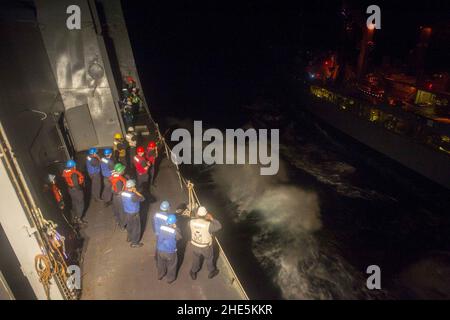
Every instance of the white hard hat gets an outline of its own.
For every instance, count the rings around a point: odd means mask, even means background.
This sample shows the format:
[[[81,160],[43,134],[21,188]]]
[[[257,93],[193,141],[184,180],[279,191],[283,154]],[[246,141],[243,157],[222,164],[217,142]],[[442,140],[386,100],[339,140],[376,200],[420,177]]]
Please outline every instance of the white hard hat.
[[[134,132],[134,129],[131,125],[128,129],[128,132]]]
[[[135,180],[131,179],[129,180],[127,180],[126,183],[126,188],[132,188],[136,186],[136,184]]]
[[[197,211],[197,215],[201,217],[206,216],[207,212],[207,209],[205,207],[201,206],[200,206]]]

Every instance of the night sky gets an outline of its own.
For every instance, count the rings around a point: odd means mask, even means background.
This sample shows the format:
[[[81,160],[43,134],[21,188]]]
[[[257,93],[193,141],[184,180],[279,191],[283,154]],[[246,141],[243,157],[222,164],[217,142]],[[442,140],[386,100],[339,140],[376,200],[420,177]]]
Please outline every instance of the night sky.
[[[196,1],[192,3],[176,2],[163,5],[155,1],[137,1],[127,0],[123,5],[136,61],[147,97],[156,115],[210,119],[214,121],[226,118],[238,122],[241,105],[254,103],[260,99],[276,100],[280,104],[289,103],[292,88],[291,80],[295,72],[295,62],[299,52],[310,49],[320,51],[337,48],[340,44],[343,21],[340,12],[344,1],[315,1],[311,4],[300,1],[264,1],[218,2]],[[382,30],[376,34],[377,45],[373,55],[374,63],[379,63],[385,54],[401,61],[415,45],[420,25],[437,24],[450,21],[448,1],[427,1],[419,5],[411,2],[378,1],[382,11]],[[434,43],[430,43],[429,67],[437,70],[449,69],[449,41],[442,40],[449,35],[442,32]],[[347,1],[347,6],[366,18],[365,9],[372,1]],[[351,46],[357,47],[358,34]]]

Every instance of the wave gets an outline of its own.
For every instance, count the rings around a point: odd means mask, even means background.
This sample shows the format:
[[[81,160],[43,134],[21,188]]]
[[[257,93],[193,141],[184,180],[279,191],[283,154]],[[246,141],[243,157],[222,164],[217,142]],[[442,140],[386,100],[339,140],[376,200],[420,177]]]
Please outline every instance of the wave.
[[[352,299],[369,298],[370,295],[365,288],[365,281],[354,268],[339,255],[330,241],[326,241],[321,233],[322,225],[319,198],[314,191],[306,190],[288,181],[285,174],[284,165],[280,164],[279,176],[259,176],[259,167],[254,165],[214,166],[211,171],[211,175],[219,191],[226,194],[231,201],[237,206],[237,211],[228,210],[237,214],[233,217],[238,222],[252,222],[258,226],[258,231],[252,236],[252,251],[262,266],[269,273],[274,273],[274,281],[280,289],[284,298],[289,299]]]

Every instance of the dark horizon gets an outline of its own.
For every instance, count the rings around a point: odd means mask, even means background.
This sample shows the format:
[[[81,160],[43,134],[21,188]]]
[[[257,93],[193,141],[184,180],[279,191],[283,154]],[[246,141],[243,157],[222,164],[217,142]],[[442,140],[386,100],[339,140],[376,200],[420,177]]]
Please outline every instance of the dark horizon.
[[[307,3],[289,1],[282,4],[267,1],[249,2],[233,5],[200,2],[167,6],[151,2],[128,1],[122,3],[138,67],[142,76],[142,82],[152,104],[157,112],[189,115],[196,118],[208,113],[211,117],[230,117],[239,112],[242,105],[255,103],[259,98],[278,99],[289,94],[290,81],[295,74],[296,61],[302,50],[326,51],[339,49],[343,22],[341,11],[344,2],[366,20],[365,8],[372,3],[349,1],[319,1]],[[444,1],[429,1],[423,4],[417,4],[382,1],[380,5],[382,13],[382,30],[376,31],[375,40],[376,44],[372,59],[375,64],[380,64],[384,56],[391,56],[393,61],[402,62],[417,43],[420,26],[442,25],[434,35],[427,54],[426,67],[429,71],[450,70],[450,62],[446,55],[450,50],[450,36],[449,14],[443,8],[450,6]],[[351,45],[358,47],[359,40],[358,35]]]

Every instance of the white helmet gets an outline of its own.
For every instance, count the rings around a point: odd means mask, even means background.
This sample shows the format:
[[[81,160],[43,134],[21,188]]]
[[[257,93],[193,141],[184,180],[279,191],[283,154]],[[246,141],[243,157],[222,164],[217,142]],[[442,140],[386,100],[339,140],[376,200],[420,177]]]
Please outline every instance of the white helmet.
[[[132,188],[136,186],[136,184],[135,180],[131,179],[129,180],[127,180],[126,183],[126,188]]]
[[[134,129],[131,125],[128,129],[128,132],[134,132]]]
[[[201,206],[200,206],[197,211],[197,215],[200,217],[202,217],[206,216],[207,212],[207,209],[205,207]]]

